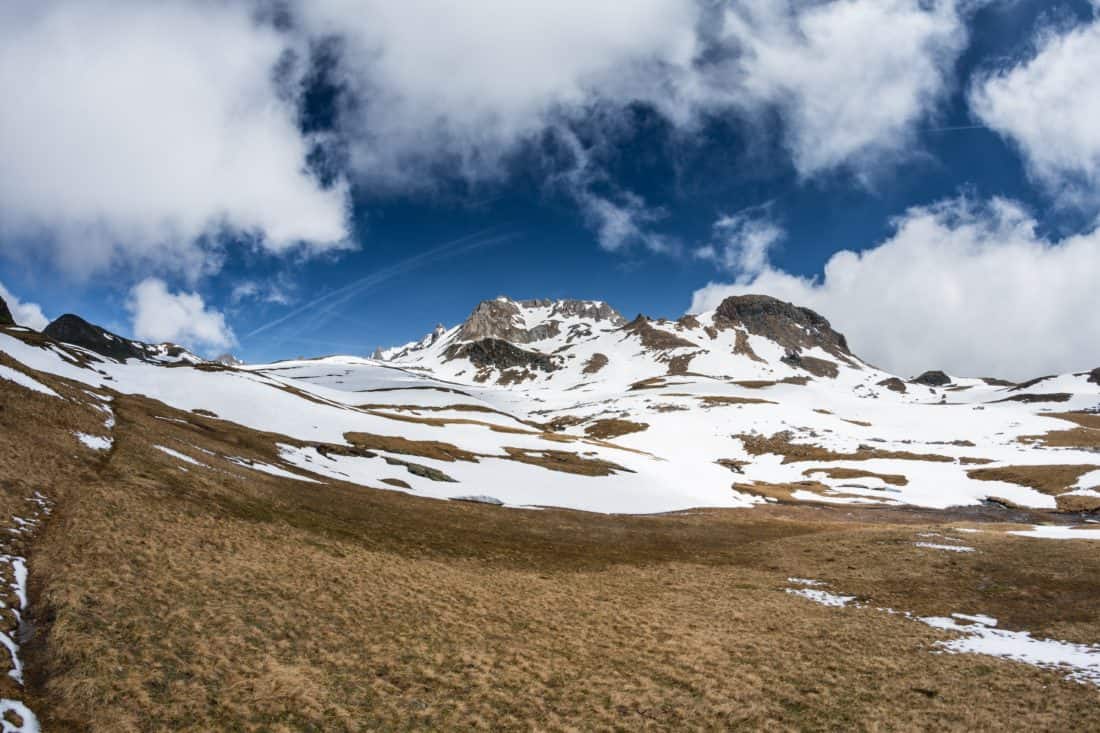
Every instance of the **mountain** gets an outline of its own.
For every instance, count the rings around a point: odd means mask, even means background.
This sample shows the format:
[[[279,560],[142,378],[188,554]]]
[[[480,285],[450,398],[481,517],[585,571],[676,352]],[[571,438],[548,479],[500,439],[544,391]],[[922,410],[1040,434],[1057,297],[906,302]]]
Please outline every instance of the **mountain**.
[[[15,324],[13,317],[5,301],[0,297],[0,326],[9,326]]]
[[[44,335],[59,342],[78,346],[100,355],[119,361],[134,359],[156,363],[175,363],[179,362],[200,363],[203,359],[174,344],[164,343],[155,345],[129,339],[114,334],[73,314],[65,314],[50,323],[43,331]]]
[[[1100,387],[1093,372],[1045,377],[1020,384],[928,372],[908,382],[863,361],[824,316],[763,295],[728,297],[715,310],[671,320],[638,316],[631,321],[600,301],[495,299],[478,304],[463,324],[437,327],[418,342],[376,353],[376,359],[342,356],[264,364],[206,363],[179,347],[132,342],[69,314],[52,323],[42,335],[58,348],[45,348],[37,335],[8,330],[0,343],[7,355],[35,373],[48,373],[98,389],[137,395],[273,436],[271,470],[375,487],[392,479],[414,494],[439,498],[488,497],[509,505],[549,505],[612,513],[666,512],[700,506],[746,507],[774,501],[943,507],[988,503],[1051,510],[1100,510],[1100,466],[1091,411],[1100,408]],[[1044,466],[1060,466],[1059,480],[1034,479]],[[89,363],[89,351],[116,361]]]
[[[670,321],[639,316],[629,322],[607,304],[595,301],[514,301],[504,297],[480,303],[465,322],[449,330],[440,326],[417,344],[377,354],[383,361],[453,379],[508,386],[528,382],[550,383],[564,389],[596,380],[625,388],[637,381],[692,371],[743,378],[835,378],[845,369],[862,371],[868,367],[849,352],[846,341],[821,315],[765,296],[742,296],[725,299],[715,311]]]

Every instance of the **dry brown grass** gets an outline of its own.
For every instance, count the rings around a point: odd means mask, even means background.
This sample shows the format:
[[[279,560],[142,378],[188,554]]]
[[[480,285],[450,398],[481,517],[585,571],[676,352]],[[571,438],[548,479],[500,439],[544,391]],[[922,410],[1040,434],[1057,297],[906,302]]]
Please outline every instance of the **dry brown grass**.
[[[629,472],[629,470],[611,462],[600,459],[587,458],[571,452],[552,450],[535,451],[511,447],[504,447],[505,451],[511,460],[522,463],[539,466],[549,470],[586,476],[606,476],[619,472]]]
[[[386,436],[355,432],[348,432],[344,437],[351,445],[369,451],[374,450],[406,455],[410,455],[450,462],[459,461],[477,462],[479,455],[442,441],[424,441],[412,440],[397,436]]]
[[[1065,681],[1060,674],[981,656],[933,654],[942,634],[921,624],[872,610],[825,608],[784,593],[787,576],[819,578],[870,603],[937,616],[955,611],[994,614],[1004,627],[1086,643],[1100,637],[1100,558],[1089,543],[1052,543],[989,532],[965,537],[979,552],[963,557],[914,548],[915,532],[997,515],[819,506],[778,506],[653,517],[612,517],[554,510],[523,512],[468,503],[433,501],[336,482],[308,485],[246,470],[194,450],[211,466],[182,472],[178,461],[152,448],[152,443],[274,462],[276,437],[176,411],[140,398],[118,397],[114,450],[104,455],[82,449],[71,437],[73,426],[93,433],[103,420],[59,380],[49,382],[71,400],[35,396],[0,379],[0,513],[14,512],[25,491],[40,488],[57,499],[57,510],[28,551],[34,636],[24,647],[28,678],[26,699],[50,731],[127,731],[618,730],[891,730],[1086,729],[1094,727],[1095,688]]]
[[[1059,412],[1057,413],[1043,413],[1042,416],[1056,418],[1072,422],[1081,427],[1100,430],[1100,413],[1078,412]]]
[[[1041,435],[1020,436],[1018,440],[1023,443],[1030,444],[1035,443],[1048,447],[1076,448],[1081,449],[1100,449],[1100,428],[1085,426],[1085,417],[1082,416],[1082,427],[1065,430],[1050,431]],[[1094,417],[1088,414],[1088,418]]]
[[[648,424],[620,419],[600,419],[586,426],[584,430],[587,436],[598,439],[610,439],[646,430],[649,426]]]
[[[906,451],[894,451],[862,446],[856,451],[844,453],[836,452],[817,445],[791,442],[792,434],[785,431],[769,436],[742,434],[731,436],[741,441],[745,450],[752,455],[774,454],[783,456],[783,463],[806,461],[832,462],[845,460],[850,461],[881,459],[919,460],[937,462],[954,462],[954,458],[936,454],[919,454]]]
[[[751,405],[768,404],[772,405],[779,404],[773,401],[759,398],[753,398],[734,396],[697,396],[704,408],[709,408],[734,405]]]
[[[968,471],[968,475],[971,479],[1012,483],[1028,487],[1049,495],[1055,496],[1070,490],[1082,475],[1093,471],[1100,470],[1100,466],[1090,465],[1024,465],[977,469]]]
[[[609,358],[605,355],[601,353],[595,353],[587,360],[582,370],[582,374],[593,374],[597,373],[609,363]]]
[[[831,478],[841,480],[845,479],[876,478],[894,486],[904,486],[908,484],[907,478],[903,475],[891,474],[883,474],[864,470],[839,467],[815,467],[804,470],[803,476],[809,476],[815,473],[822,473]]]

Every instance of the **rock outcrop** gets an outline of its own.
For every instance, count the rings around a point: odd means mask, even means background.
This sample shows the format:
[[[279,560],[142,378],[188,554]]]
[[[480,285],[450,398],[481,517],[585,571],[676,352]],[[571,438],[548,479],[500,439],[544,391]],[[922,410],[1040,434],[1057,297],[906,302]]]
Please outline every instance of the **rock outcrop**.
[[[1100,385],[1100,366],[1090,372],[1089,376],[1087,381],[1094,384]]]
[[[73,314],[65,314],[52,322],[43,330],[43,334],[59,342],[75,345],[101,355],[120,361],[132,358],[147,361],[177,361],[183,359],[194,361],[201,361],[179,346],[172,344],[153,345],[125,338],[112,333]]]
[[[768,338],[795,354],[803,349],[819,347],[825,351],[846,361],[852,358],[846,339],[842,334],[834,330],[826,318],[807,308],[801,307],[764,295],[729,296],[716,308],[716,325],[722,328],[743,327],[748,333]]]
[[[520,348],[505,340],[494,338],[486,338],[474,342],[453,344],[445,351],[446,359],[466,358],[475,366],[481,368],[496,368],[502,370],[516,367],[548,372],[553,371],[558,367],[553,357],[545,354]]]
[[[0,300],[0,326],[9,326],[15,323],[11,313],[7,305],[1,297]]]
[[[567,300],[534,300],[514,301],[504,297],[479,303],[460,329],[456,339],[463,341],[476,341],[489,338],[499,339],[516,344],[532,343],[556,336],[560,333],[562,320],[572,318],[582,318],[615,326],[625,323],[625,319],[606,303],[595,301]],[[549,309],[539,323],[529,327],[523,311]]]
[[[942,387],[952,383],[952,378],[942,371],[936,370],[929,370],[910,380],[914,384],[918,384],[933,387]]]

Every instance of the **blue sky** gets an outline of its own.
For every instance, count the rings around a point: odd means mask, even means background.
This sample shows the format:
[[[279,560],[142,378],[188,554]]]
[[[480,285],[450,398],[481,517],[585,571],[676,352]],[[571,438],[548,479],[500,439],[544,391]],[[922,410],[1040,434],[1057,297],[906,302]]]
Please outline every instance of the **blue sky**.
[[[1100,36],[1092,2],[863,0],[701,3],[690,0],[643,0],[636,8],[593,10],[584,3],[531,3],[525,12],[488,0],[421,32],[437,4],[412,1],[404,11],[377,2],[167,3],[162,11],[119,0],[96,19],[83,18],[79,3],[47,1],[38,11],[2,10],[0,94],[29,96],[14,80],[21,70],[41,83],[18,114],[0,110],[9,174],[0,176],[0,282],[17,301],[38,304],[49,318],[72,310],[123,334],[181,341],[208,353],[227,349],[251,361],[336,352],[359,353],[417,338],[438,322],[457,323],[479,300],[496,296],[602,298],[625,313],[675,317],[734,292],[762,290],[816,307],[852,336],[853,348],[892,369],[913,372],[947,363],[958,370],[1084,369],[1100,363],[1092,331],[1068,340],[1063,333],[1100,271],[1096,227],[1100,134],[1080,131],[1100,85],[1073,67],[1100,57]],[[1015,321],[1044,355],[1020,361],[1005,333],[984,327],[998,312]],[[880,251],[841,277],[823,273],[837,251]],[[96,56],[124,30],[120,58]],[[185,41],[178,49],[157,36],[166,25]],[[1033,286],[1047,293],[1042,305],[1020,294]],[[72,19],[86,20],[81,36],[68,35]],[[144,51],[148,68],[123,63]],[[75,68],[41,58],[76,59]]]

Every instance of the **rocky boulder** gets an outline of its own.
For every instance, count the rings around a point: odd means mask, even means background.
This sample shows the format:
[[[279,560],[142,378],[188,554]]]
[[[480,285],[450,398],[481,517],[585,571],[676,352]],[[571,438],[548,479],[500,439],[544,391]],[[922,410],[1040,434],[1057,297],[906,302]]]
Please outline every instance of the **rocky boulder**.
[[[942,371],[936,370],[931,370],[925,372],[909,381],[914,384],[918,384],[933,387],[942,387],[952,383],[952,378]]]

